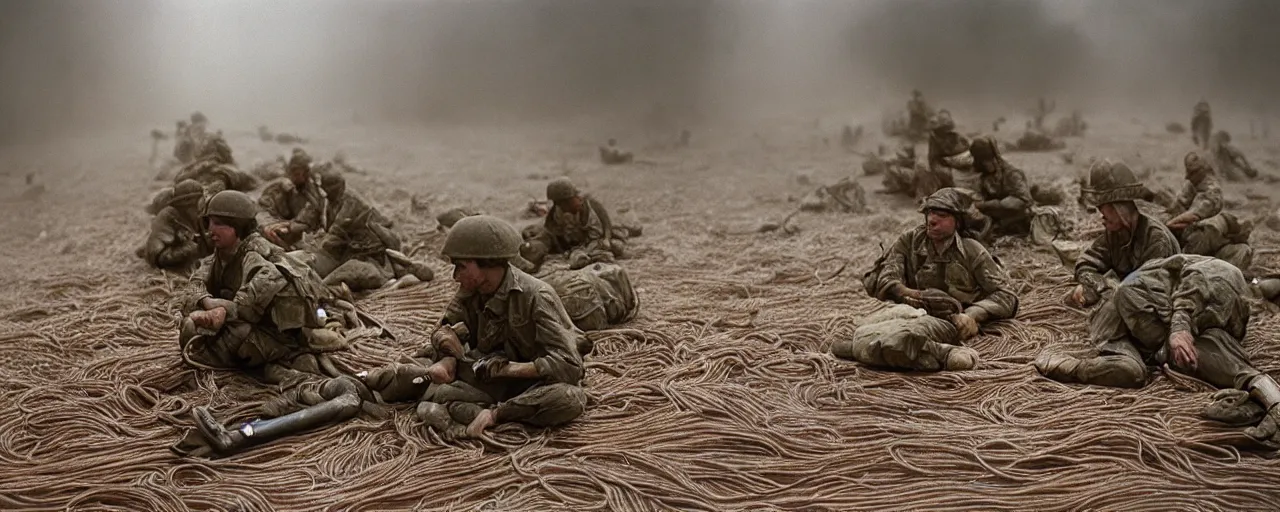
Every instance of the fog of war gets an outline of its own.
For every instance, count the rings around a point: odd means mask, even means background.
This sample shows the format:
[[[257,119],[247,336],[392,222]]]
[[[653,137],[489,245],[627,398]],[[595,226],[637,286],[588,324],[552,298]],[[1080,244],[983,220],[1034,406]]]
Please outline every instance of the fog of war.
[[[690,118],[713,118],[769,109],[843,110],[870,113],[898,107],[914,87],[944,104],[1022,105],[1043,94],[1085,107],[1117,106],[1170,109],[1176,118],[1203,96],[1219,108],[1264,109],[1280,80],[1272,55],[1280,43],[1272,24],[1280,15],[1280,6],[1267,0],[1075,1],[988,0],[969,2],[917,0],[856,1],[570,0],[377,2],[232,0],[200,3],[135,0],[107,3],[55,0],[5,2],[0,20],[0,117],[5,140],[171,120],[195,110],[242,123],[384,121],[423,123],[477,119],[563,118],[567,116],[639,116],[657,105]]]
[[[8,0],[0,4],[0,405],[0,510],[1046,510],[1276,510],[1280,456],[1280,212],[1279,0]]]

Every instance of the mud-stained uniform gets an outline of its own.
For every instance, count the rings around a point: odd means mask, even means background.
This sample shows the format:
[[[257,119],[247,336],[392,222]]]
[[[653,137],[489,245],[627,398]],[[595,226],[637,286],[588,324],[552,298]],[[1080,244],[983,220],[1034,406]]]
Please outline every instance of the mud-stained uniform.
[[[195,213],[170,206],[166,206],[158,212],[151,222],[151,229],[142,251],[144,260],[153,267],[163,269],[184,269],[193,267],[199,260],[212,254],[212,245]]]
[[[452,421],[461,426],[469,425],[483,409],[496,404],[495,414],[498,423],[521,422],[536,426],[553,426],[569,422],[582,414],[586,403],[586,394],[581,385],[584,372],[578,345],[583,333],[577,328],[551,286],[509,265],[504,279],[493,295],[487,297],[475,292],[460,290],[446,310],[441,323],[447,325],[464,324],[467,328],[460,338],[467,355],[458,360],[456,381],[446,384],[432,384],[422,396],[422,401],[445,405]],[[533,363],[539,376],[535,379],[496,378],[482,382],[471,369],[471,362],[495,354],[501,354],[513,363]]]
[[[605,208],[599,201],[588,195],[583,195],[581,211],[575,215],[555,206],[551,208],[544,222],[543,229],[532,231],[526,235],[526,240],[535,241],[544,245],[548,254],[558,254],[567,253],[570,269],[578,269],[597,262],[612,263],[614,259],[622,257],[625,247],[626,234],[624,229],[615,229]]]
[[[396,268],[387,254],[387,250],[400,250],[401,240],[391,230],[392,222],[362,198],[350,192],[345,192],[335,201],[329,201],[324,235],[319,242],[313,267],[324,278],[327,285],[347,284],[353,291],[377,289],[396,276]]]
[[[1099,236],[1080,256],[1075,266],[1075,280],[1084,288],[1085,303],[1090,304],[1106,298],[1111,286],[1105,276],[1112,272],[1117,280],[1121,280],[1148,261],[1173,256],[1181,250],[1175,237],[1164,224],[1144,214],[1139,214],[1139,218],[1133,231],[1107,232]]]
[[[317,230],[323,228],[322,213],[326,205],[317,174],[313,174],[311,179],[300,189],[287,179],[277,180],[266,187],[258,201],[259,209],[257,216],[258,226],[263,229],[282,222],[289,222],[289,231],[281,237],[288,249],[300,242],[305,232]]]
[[[1025,235],[1029,233],[1031,228],[1033,199],[1024,172],[1003,159],[994,140],[989,140],[993,157],[983,162],[975,156],[975,167],[980,168],[977,191],[982,200],[976,203],[977,208],[993,222],[993,234]]]
[[[1173,217],[1190,212],[1200,219],[1183,229],[1174,231],[1183,253],[1217,257],[1232,264],[1246,272],[1252,263],[1253,249],[1247,242],[1250,230],[1244,227],[1234,215],[1223,212],[1223,194],[1217,176],[1208,173],[1197,182],[1187,180],[1168,212]]]
[[[634,317],[639,308],[639,301],[626,272],[621,266],[614,264],[596,263],[582,269],[555,272],[541,279],[554,289],[576,327],[583,331],[601,330],[628,321]]]
[[[1260,373],[1252,367],[1241,345],[1250,316],[1248,287],[1240,271],[1229,263],[1207,256],[1180,254],[1148,261],[1119,284],[1111,299],[1091,313],[1089,331],[1098,348],[1098,355],[1090,359],[1074,360],[1042,370],[1046,377],[1056,380],[1117,387],[1142,387],[1149,373],[1148,367],[1166,363],[1182,372],[1221,388],[1248,389],[1247,384]],[[1170,333],[1188,330],[1193,336],[1198,362],[1197,368],[1178,368],[1168,344]]]
[[[1215,169],[1228,181],[1242,181],[1257,178],[1258,172],[1248,161],[1242,152],[1227,141],[1215,137],[1215,141],[1211,146],[1213,164]]]
[[[242,240],[235,254],[228,258],[214,257],[211,264],[203,267],[192,280],[193,289],[184,306],[184,313],[201,310],[200,303],[205,297],[232,301],[235,305],[234,311],[228,311],[224,325],[215,333],[205,336],[203,344],[188,352],[196,362],[216,368],[252,368],[311,350],[308,331],[326,327],[317,312],[326,293],[316,274],[303,264],[284,254],[282,250],[255,233]],[[196,332],[182,332],[179,341],[185,346]]]
[[[928,146],[927,161],[928,172],[917,179],[917,197],[925,197],[942,188],[951,187],[958,187],[976,190],[977,173],[972,170],[973,160],[969,151],[970,141],[964,136],[952,130],[939,132],[935,131],[930,133]]]
[[[206,158],[192,162],[184,166],[177,174],[174,179],[175,184],[189,179],[199,182],[205,190],[205,194],[208,198],[224,190],[246,190],[251,189],[254,182],[252,177],[238,170],[234,166]]]
[[[980,325],[990,322],[1014,317],[1018,307],[1018,297],[1009,289],[1007,273],[981,243],[974,239],[957,236],[940,253],[928,237],[924,225],[904,233],[877,263],[868,281],[874,285],[868,291],[874,298],[902,302],[895,292],[900,285],[919,290],[934,289],[943,291],[960,302],[966,314]],[[879,336],[856,336],[852,339],[837,341],[831,350],[835,356],[856,360],[864,364],[902,369],[932,371],[943,369],[948,353],[962,342],[957,327],[947,320],[924,315],[908,316],[905,321]]]

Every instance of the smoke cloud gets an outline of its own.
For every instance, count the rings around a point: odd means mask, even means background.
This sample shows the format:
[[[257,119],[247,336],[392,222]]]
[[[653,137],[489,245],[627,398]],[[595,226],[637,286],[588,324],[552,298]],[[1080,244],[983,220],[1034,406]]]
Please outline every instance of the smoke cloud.
[[[165,126],[200,109],[224,127],[352,121],[419,123],[593,117],[638,119],[658,105],[686,119],[712,119],[745,113],[790,110],[871,113],[900,108],[913,87],[947,108],[1022,111],[1041,95],[1089,108],[1124,106],[1186,114],[1195,100],[1210,99],[1217,113],[1233,109],[1255,113],[1270,108],[1280,77],[1273,55],[1280,49],[1280,3],[1267,0],[1084,0],[1074,1],[974,0],[959,2],[924,0],[581,0],[463,1],[221,0],[217,2],[21,0],[0,5],[0,143],[120,127]]]

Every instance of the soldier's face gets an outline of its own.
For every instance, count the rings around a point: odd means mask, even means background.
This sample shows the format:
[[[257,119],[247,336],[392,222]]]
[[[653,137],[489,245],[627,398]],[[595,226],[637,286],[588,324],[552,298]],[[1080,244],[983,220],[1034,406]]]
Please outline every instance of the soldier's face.
[[[304,167],[298,166],[290,169],[288,175],[291,182],[297,187],[304,186],[309,177],[309,170]]]
[[[956,220],[954,215],[949,212],[941,210],[929,210],[926,214],[926,224],[927,236],[934,241],[942,241],[954,236],[956,228]]]
[[[223,219],[219,217],[210,217],[208,223],[208,229],[211,241],[216,249],[221,250],[226,250],[234,248],[239,239],[234,228]]]
[[[485,280],[485,276],[481,269],[474,260],[455,260],[454,263],[453,279],[458,282],[461,288],[468,291],[478,291]]]
[[[1099,207],[1099,211],[1103,218],[1104,228],[1109,232],[1118,232],[1124,230],[1127,226],[1124,218],[1114,204],[1104,204]]]
[[[582,201],[581,197],[576,196],[566,200],[556,202],[557,207],[569,213],[573,213],[575,214],[580,212]]]

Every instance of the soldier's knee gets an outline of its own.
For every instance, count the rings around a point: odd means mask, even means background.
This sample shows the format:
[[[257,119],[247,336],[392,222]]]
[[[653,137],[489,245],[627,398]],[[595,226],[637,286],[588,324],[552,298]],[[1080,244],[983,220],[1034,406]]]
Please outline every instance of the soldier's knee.
[[[1143,363],[1131,357],[1123,356],[1104,356],[1093,361],[1095,367],[1093,372],[1096,376],[1091,383],[1106,386],[1128,388],[1140,388],[1144,386],[1147,378],[1147,369]]]
[[[547,427],[562,425],[579,417],[585,410],[588,399],[584,389],[578,386],[560,383],[546,386],[538,391],[537,397],[531,400],[512,400],[504,403],[495,410],[496,419],[500,422],[518,421],[536,426]]]
[[[417,416],[426,425],[442,433],[451,426],[452,420],[446,406],[438,403],[424,401],[419,403],[415,411]]]

